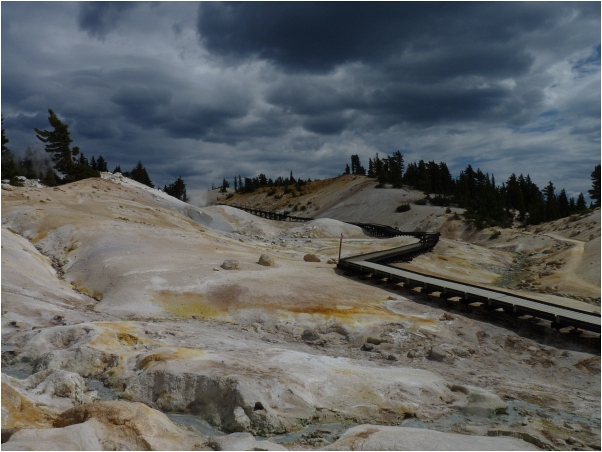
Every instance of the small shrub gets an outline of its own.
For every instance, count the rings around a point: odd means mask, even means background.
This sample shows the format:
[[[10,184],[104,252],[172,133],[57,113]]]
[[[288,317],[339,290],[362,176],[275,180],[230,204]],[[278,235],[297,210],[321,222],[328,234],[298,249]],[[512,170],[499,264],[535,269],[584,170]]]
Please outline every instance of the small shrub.
[[[445,211],[446,214],[450,214],[452,211],[448,206]]]
[[[18,187],[20,187],[24,186],[24,182],[17,176],[13,176],[10,180],[10,185]]]
[[[396,208],[396,212],[400,213],[403,212],[409,211],[411,208],[409,204],[401,204]]]
[[[487,225],[484,221],[480,219],[476,219],[474,222],[474,226],[479,230],[481,230],[488,226]]]
[[[447,197],[439,195],[436,196],[430,199],[430,203],[435,206],[437,206],[448,207],[451,203],[451,199]]]
[[[495,231],[489,238],[489,240],[493,240],[499,238],[501,235],[501,231],[497,230],[499,231]]]
[[[419,205],[426,205],[428,201],[427,197],[422,199],[418,200],[414,202],[414,204]]]
[[[267,194],[267,196],[274,196],[276,193],[276,189],[271,189]]]
[[[303,211],[305,211],[307,208],[305,205],[303,206],[301,206],[300,210]]]

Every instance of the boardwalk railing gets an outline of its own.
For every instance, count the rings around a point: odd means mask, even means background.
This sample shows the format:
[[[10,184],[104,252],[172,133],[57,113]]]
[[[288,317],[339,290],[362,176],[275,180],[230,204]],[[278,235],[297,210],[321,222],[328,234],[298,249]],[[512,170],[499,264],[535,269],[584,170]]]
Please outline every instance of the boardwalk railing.
[[[218,204],[221,205],[228,206],[236,208],[247,212],[259,217],[277,221],[305,222],[313,220],[310,218],[305,218],[293,216],[288,215],[288,213],[282,213],[266,211],[254,208],[225,204]]]
[[[553,328],[573,327],[598,333],[601,333],[601,315],[590,310],[573,307],[562,306],[552,303],[466,283],[461,283],[447,278],[435,277],[414,271],[397,268],[388,265],[397,262],[407,262],[417,256],[433,249],[439,241],[440,233],[402,231],[390,226],[371,223],[350,223],[362,228],[372,235],[378,237],[411,236],[417,238],[418,242],[383,251],[348,257],[340,260],[337,266],[347,272],[370,276],[377,279],[385,279],[392,284],[399,284],[412,289],[421,288],[421,292],[432,295],[437,295],[447,300],[455,298],[464,304],[489,310],[499,309],[511,317],[529,316],[550,321]],[[294,217],[284,213],[269,212],[247,207],[231,206],[264,218],[281,221],[295,221],[304,222],[313,220],[309,218]]]

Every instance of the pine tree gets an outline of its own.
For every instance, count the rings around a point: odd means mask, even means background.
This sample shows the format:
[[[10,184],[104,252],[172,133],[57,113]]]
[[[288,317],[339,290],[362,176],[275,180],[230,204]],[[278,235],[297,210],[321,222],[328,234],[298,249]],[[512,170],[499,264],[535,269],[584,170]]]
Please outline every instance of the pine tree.
[[[83,165],[90,166],[88,160],[83,153],[80,153],[79,156],[78,163],[79,165]],[[75,147],[74,149],[76,149]],[[78,147],[77,149],[79,149]],[[95,169],[94,167],[93,169]]]
[[[97,163],[94,156],[93,155],[90,161],[90,165],[92,169],[98,169]]]
[[[6,145],[10,141],[5,135],[5,130],[3,127],[1,130],[2,141],[1,162],[1,179],[12,179],[19,174],[18,173],[17,163],[13,154]],[[4,119],[2,116],[1,120],[2,124]]]
[[[58,171],[66,175],[73,171],[73,167],[75,163],[74,159],[77,155],[80,149],[76,148],[70,149],[70,145],[72,141],[67,125],[60,121],[52,109],[48,109],[49,115],[48,119],[54,130],[52,131],[41,130],[34,128],[37,138],[45,144],[45,150],[52,154],[52,161],[55,162],[54,168]]]
[[[140,160],[135,168],[131,172],[129,177],[134,180],[138,182],[148,186],[154,189],[154,186],[151,181],[144,167]]]
[[[96,169],[101,172],[108,172],[108,165],[106,161],[102,156],[103,155],[99,155],[97,162],[97,167]]]
[[[565,189],[563,188],[560,193],[558,197],[559,218],[563,218],[569,215],[570,213],[570,206],[568,198]]]
[[[45,175],[41,180],[42,183],[49,187],[53,187],[58,185],[58,181],[55,173],[53,169],[49,168],[46,173]]]
[[[545,203],[545,221],[551,221],[555,220],[559,218],[559,212],[558,201],[554,193],[555,189],[552,182],[550,180],[548,186],[544,189]]]
[[[179,176],[173,183],[168,186],[164,186],[164,192],[182,201],[187,202],[189,198],[186,193],[186,186],[181,176]]]
[[[227,191],[228,186],[229,188],[229,182],[225,179],[227,178],[223,178],[222,184],[220,190],[222,193],[226,193]]]
[[[594,207],[600,207],[601,203],[601,165],[596,165],[594,170],[591,174],[592,184],[592,189],[588,190],[591,199],[595,200]]]
[[[577,200],[576,205],[576,211],[578,212],[582,212],[586,210],[587,208],[584,196],[582,193],[580,193]]]
[[[349,164],[346,164],[345,170],[344,174],[350,174],[350,169]]]
[[[120,165],[117,165],[113,171],[113,173],[122,173],[122,171]]]
[[[5,135],[5,130],[2,126],[1,131],[1,153],[4,154],[10,152],[6,145],[9,141],[9,140]],[[3,126],[3,121],[4,119],[2,115],[1,118],[1,122]]]

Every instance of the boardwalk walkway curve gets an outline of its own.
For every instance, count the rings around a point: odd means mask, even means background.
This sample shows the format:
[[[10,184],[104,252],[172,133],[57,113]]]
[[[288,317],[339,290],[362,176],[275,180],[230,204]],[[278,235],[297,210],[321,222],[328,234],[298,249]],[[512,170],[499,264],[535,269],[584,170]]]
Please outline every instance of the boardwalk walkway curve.
[[[413,258],[434,248],[438,242],[440,234],[424,232],[404,232],[390,226],[370,223],[350,223],[362,228],[371,234],[378,237],[412,236],[420,240],[415,243],[383,251],[348,257],[340,260],[337,267],[351,274],[369,275],[373,278],[387,279],[390,284],[403,284],[404,287],[412,289],[420,288],[421,292],[438,296],[447,300],[455,298],[464,304],[488,310],[499,309],[511,317],[529,316],[551,322],[551,327],[556,329],[572,327],[597,333],[601,333],[601,315],[576,307],[567,307],[540,300],[444,278],[431,276],[418,272],[393,267],[387,264],[395,262],[408,262]],[[262,217],[282,221],[311,221],[312,219],[289,216],[285,214],[277,214],[244,207],[232,206]]]

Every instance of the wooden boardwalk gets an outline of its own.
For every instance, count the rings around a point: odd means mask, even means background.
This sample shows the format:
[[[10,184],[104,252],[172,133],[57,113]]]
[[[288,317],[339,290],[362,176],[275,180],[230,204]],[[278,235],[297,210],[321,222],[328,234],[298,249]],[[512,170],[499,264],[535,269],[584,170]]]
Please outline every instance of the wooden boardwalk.
[[[402,283],[405,287],[413,289],[420,287],[422,293],[436,295],[447,300],[455,298],[461,302],[488,310],[501,309],[507,314],[516,317],[528,315],[536,318],[550,321],[553,328],[573,327],[597,333],[601,333],[601,316],[586,309],[561,306],[552,303],[469,284],[432,276],[387,265],[387,262],[398,261],[406,255],[432,249],[432,246],[425,245],[421,242],[388,250],[341,259],[337,267],[347,271],[363,275],[370,275],[375,279],[385,279],[392,284]]]
[[[385,279],[392,284],[401,284],[405,287],[412,289],[420,288],[422,293],[438,296],[446,300],[455,299],[462,303],[487,310],[500,310],[512,317],[530,316],[539,319],[550,321],[552,327],[557,329],[571,327],[597,333],[601,333],[601,315],[586,309],[570,306],[560,306],[553,303],[470,284],[394,267],[387,264],[395,262],[407,262],[418,255],[432,250],[438,242],[440,234],[423,232],[406,232],[386,225],[367,223],[350,223],[362,228],[372,235],[379,237],[412,236],[418,239],[417,243],[407,245],[387,250],[349,257],[340,260],[337,266],[347,272],[370,276],[376,279]],[[304,222],[313,220],[309,218],[294,217],[284,214],[237,206],[232,206],[260,217],[280,221],[295,221]]]

